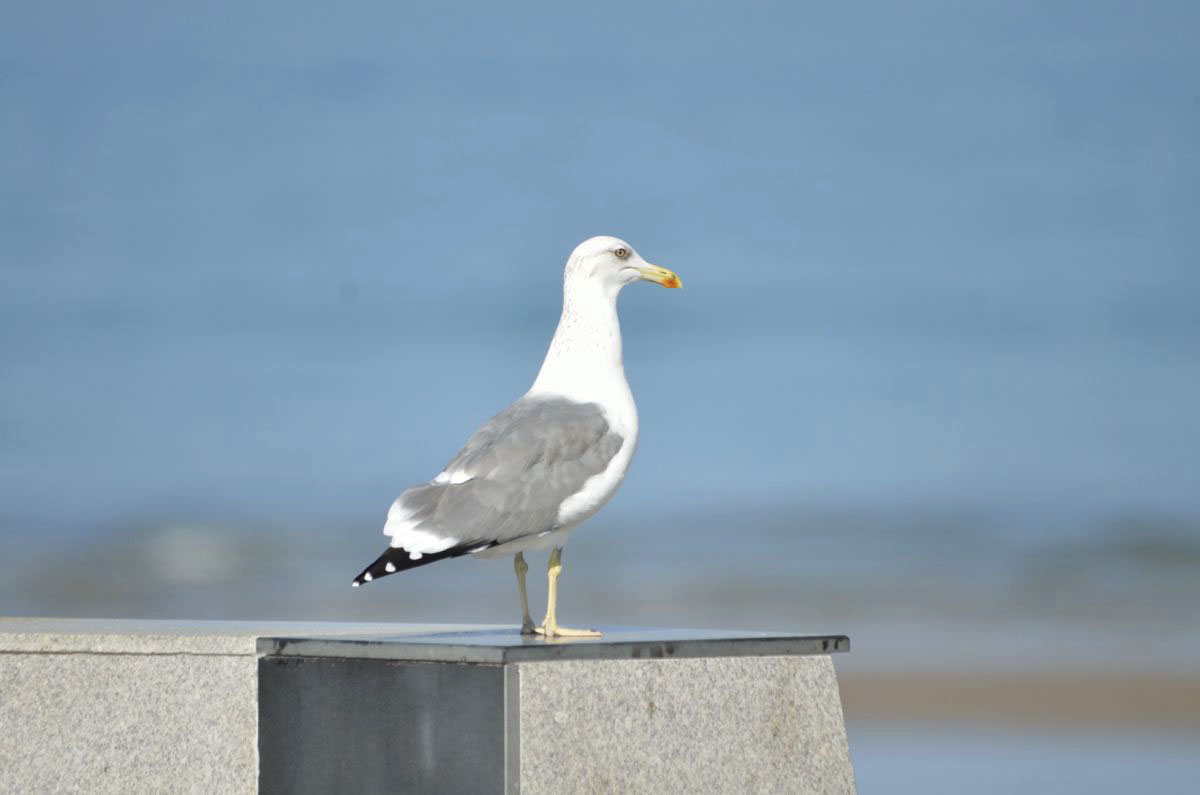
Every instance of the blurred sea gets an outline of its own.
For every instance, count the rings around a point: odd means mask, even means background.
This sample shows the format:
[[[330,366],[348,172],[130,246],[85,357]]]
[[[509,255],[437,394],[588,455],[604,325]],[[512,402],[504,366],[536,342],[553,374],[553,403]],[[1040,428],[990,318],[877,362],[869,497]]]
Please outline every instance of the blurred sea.
[[[927,666],[1052,670],[1085,667],[1196,672],[1200,656],[1200,279],[1194,238],[1200,205],[1199,15],[1194,4],[921,4],[864,8],[748,5],[541,7],[535,13],[479,2],[449,8],[295,5],[285,12],[218,2],[185,10],[150,4],[5,7],[0,28],[0,613],[211,618],[322,618],[512,622],[517,606],[510,566],[463,561],[429,567],[353,592],[348,580],[383,547],[382,518],[398,491],[435,474],[477,425],[528,388],[558,318],[561,264],[574,244],[593,234],[617,234],[685,280],[682,292],[637,285],[622,296],[626,365],[643,420],[640,451],[621,494],[567,546],[562,608],[567,621],[848,631],[856,646],[843,665],[852,672]]]

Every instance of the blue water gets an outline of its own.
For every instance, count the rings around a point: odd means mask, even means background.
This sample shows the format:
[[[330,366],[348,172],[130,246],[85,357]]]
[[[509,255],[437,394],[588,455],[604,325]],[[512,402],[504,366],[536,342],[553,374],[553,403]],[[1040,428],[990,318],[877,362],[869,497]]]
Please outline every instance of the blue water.
[[[932,795],[951,795],[964,792],[1003,795],[1015,792],[1046,794],[1065,793],[1126,793],[1131,791],[1186,792],[1194,789],[1200,767],[1195,760],[1196,736],[1133,731],[1092,731],[1080,733],[1009,730],[975,730],[958,727],[953,731],[888,727],[850,726],[850,739],[858,789],[865,793],[928,793]]]
[[[1193,4],[832,5],[522,7],[469,2],[452,8],[298,4],[272,11],[216,2],[182,11],[149,5],[6,6],[0,17],[0,611],[8,613],[510,620],[508,567],[457,563],[418,571],[365,594],[344,585],[378,550],[385,508],[402,488],[435,474],[476,425],[528,387],[558,317],[561,263],[577,241],[600,232],[620,235],[685,279],[682,292],[635,286],[622,299],[627,368],[644,425],[638,459],[618,499],[571,542],[564,597],[593,621],[861,628],[896,622],[1093,622],[1097,629],[1193,626],[1200,593],[1200,277],[1194,241],[1200,203],[1199,13]]]

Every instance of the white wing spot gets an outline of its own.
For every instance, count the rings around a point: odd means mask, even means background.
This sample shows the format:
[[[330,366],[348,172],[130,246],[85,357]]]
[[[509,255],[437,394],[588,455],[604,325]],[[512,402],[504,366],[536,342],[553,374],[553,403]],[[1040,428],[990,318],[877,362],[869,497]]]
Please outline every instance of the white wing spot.
[[[351,586],[356,588],[360,586],[360,582],[357,581],[353,581]]]
[[[423,553],[415,551],[409,553],[409,559],[414,561],[419,560],[423,557]]]
[[[363,575],[363,579],[365,582],[369,582],[373,580],[373,575],[369,572]]]
[[[457,470],[453,472],[443,471],[434,478],[433,482],[439,484],[445,484],[447,483],[456,485],[464,483],[473,479],[473,476],[462,470]]]
[[[393,573],[397,570],[395,564],[389,561],[385,566],[385,571],[389,573]]]

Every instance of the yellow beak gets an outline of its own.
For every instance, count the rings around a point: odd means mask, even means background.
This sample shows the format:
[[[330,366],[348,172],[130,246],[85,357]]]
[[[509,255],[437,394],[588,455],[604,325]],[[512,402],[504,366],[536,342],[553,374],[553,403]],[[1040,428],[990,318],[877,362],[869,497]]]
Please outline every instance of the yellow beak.
[[[638,268],[643,280],[654,282],[668,288],[679,288],[683,285],[677,274],[670,270],[653,265],[649,265],[645,267]]]

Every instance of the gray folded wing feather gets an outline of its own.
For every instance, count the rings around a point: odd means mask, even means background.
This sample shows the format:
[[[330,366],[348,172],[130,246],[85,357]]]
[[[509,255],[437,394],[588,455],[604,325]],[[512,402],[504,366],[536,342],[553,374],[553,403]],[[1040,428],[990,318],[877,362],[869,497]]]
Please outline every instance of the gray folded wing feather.
[[[581,490],[588,479],[604,471],[624,443],[622,437],[611,429],[599,405],[559,399],[520,399],[482,426],[444,470],[451,479],[445,482],[436,481],[407,490],[397,500],[417,530],[456,539],[459,547],[501,543],[554,529],[561,503]]]

